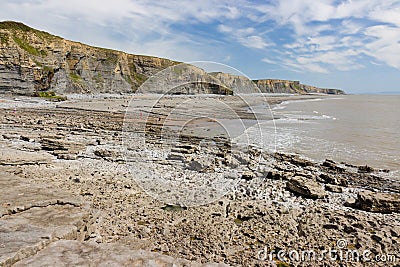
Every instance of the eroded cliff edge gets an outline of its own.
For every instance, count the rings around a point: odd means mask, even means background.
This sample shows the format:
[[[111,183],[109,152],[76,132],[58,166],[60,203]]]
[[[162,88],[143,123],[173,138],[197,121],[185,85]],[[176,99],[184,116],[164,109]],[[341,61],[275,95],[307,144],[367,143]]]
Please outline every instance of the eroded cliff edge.
[[[95,47],[71,41],[37,30],[18,22],[7,21],[0,23],[0,93],[6,93],[26,95],[31,95],[36,92],[45,91],[52,91],[58,94],[85,93],[93,94],[102,93],[133,93],[151,76],[164,69],[180,63],[167,59],[149,56],[136,55],[114,50]],[[251,81],[242,76],[237,76],[225,73],[211,73],[211,75],[223,83],[222,88],[219,83],[217,88],[210,83],[194,84],[192,88],[183,88],[180,93],[208,93],[231,94],[232,92],[223,88],[231,88],[236,93],[293,93],[297,94],[312,93],[343,94],[343,91],[336,89],[323,89],[312,86],[304,85],[297,81],[267,79]],[[193,72],[185,76],[194,77],[208,75],[202,69],[187,68]],[[178,75],[180,80],[186,77]],[[207,81],[213,79],[208,77]]]
[[[60,37],[36,30],[18,22],[0,22],[0,91],[20,94],[30,94],[36,91],[45,91],[50,90],[59,93],[106,93],[133,92],[151,75],[167,67],[178,63],[167,59],[138,55],[133,55],[118,51],[94,47],[76,42],[66,40]]]

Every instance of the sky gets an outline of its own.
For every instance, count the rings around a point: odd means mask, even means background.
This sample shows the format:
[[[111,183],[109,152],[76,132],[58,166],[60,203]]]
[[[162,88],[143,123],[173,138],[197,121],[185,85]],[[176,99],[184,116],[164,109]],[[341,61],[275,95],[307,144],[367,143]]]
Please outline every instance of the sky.
[[[400,0],[279,0],[257,1],[237,0],[233,1],[221,0],[163,0],[159,1],[139,0],[115,0],[111,1],[89,0],[12,0],[8,1],[0,0],[0,20],[14,20],[68,39],[92,45],[120,50],[131,53],[157,56],[185,62],[202,61],[213,61],[233,67],[252,79],[272,78],[298,80],[305,84],[328,88],[338,88],[353,93],[400,92]]]

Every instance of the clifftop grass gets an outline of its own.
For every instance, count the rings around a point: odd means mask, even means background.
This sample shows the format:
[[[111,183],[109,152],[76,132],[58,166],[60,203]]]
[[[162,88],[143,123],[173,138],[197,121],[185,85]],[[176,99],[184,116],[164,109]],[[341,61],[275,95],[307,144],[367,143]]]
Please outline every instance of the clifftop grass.
[[[58,39],[62,39],[62,38],[51,34],[44,31],[37,30],[30,27],[20,22],[8,21],[2,21],[4,22],[0,22],[0,29],[8,30],[13,31],[17,31],[27,33],[33,33],[37,35],[39,37],[43,39],[52,39],[50,40]]]

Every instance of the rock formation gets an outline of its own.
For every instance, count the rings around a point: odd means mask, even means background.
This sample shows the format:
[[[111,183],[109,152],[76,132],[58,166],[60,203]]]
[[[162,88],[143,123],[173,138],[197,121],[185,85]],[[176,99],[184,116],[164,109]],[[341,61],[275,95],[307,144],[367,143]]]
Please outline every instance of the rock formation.
[[[296,94],[311,93],[334,94],[344,94],[344,91],[337,89],[332,89],[320,88],[313,86],[301,84],[299,81],[282,80],[276,79],[263,79],[259,80],[254,80],[254,83],[260,88],[261,92],[270,93],[292,93]]]
[[[43,91],[52,91],[58,94],[84,93],[88,94],[107,93],[133,93],[151,76],[165,69],[179,63],[171,60],[155,57],[129,54],[124,52],[90,46],[76,42],[70,41],[30,27],[18,22],[7,21],[0,23],[0,93],[5,93],[29,95]],[[201,93],[227,94],[236,93],[296,93],[309,93],[343,94],[343,91],[335,89],[323,89],[312,86],[304,85],[297,81],[277,80],[258,80],[252,81],[243,76],[239,76],[223,73],[214,73],[208,74],[204,71],[197,68],[187,68],[187,77],[195,77],[194,82],[175,89],[172,93],[186,94]],[[201,80],[206,82],[195,82],[202,76]]]
[[[21,23],[15,22],[0,22],[0,91],[28,95],[38,91],[54,91],[61,94],[66,93],[117,93],[121,92],[132,93],[150,76],[167,67],[177,63],[167,59],[129,54],[118,51],[94,47],[71,41],[40,31],[31,28]]]

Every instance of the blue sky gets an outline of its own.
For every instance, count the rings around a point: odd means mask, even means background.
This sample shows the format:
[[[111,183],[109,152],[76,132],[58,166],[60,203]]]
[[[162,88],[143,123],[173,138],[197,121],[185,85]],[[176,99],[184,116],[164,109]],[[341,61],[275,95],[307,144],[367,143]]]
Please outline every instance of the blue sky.
[[[151,1],[147,0],[117,0],[109,1],[87,0],[70,0],[66,1],[50,0],[18,0],[6,1],[0,0],[0,20],[14,20],[23,22],[33,27],[73,40],[93,45],[121,50],[132,53],[158,56],[186,62],[199,61],[215,61],[234,67],[253,79],[272,78],[299,80],[303,83],[323,87],[340,88],[350,93],[357,93],[391,91],[400,91],[400,0],[276,0],[272,1],[180,0]]]

